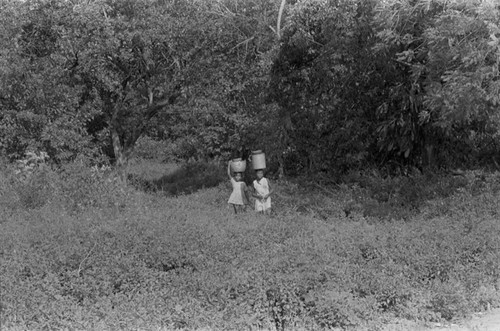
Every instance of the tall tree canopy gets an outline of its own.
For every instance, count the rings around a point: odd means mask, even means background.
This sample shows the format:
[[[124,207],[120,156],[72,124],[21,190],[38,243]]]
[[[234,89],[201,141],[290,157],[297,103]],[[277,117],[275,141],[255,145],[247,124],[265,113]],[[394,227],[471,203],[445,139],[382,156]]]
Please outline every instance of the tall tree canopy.
[[[27,150],[45,150],[59,163],[81,154],[91,157],[105,154],[113,157],[119,167],[126,165],[139,138],[145,136],[174,144],[179,158],[226,156],[240,149],[266,148],[272,158],[290,171],[304,169],[315,171],[345,170],[369,164],[383,166],[387,164],[426,166],[465,163],[472,165],[497,162],[499,113],[500,10],[496,1],[427,0],[332,0],[328,1],[228,0],[207,1],[197,0],[101,0],[81,1],[32,0],[26,1],[5,0],[0,5],[0,85],[0,152],[12,158],[21,157]]]
[[[272,73],[274,99],[280,106],[284,123],[288,123],[290,143],[299,156],[304,167],[315,169],[332,166],[351,168],[369,163],[385,164],[390,160],[401,164],[432,165],[435,154],[441,155],[441,163],[451,162],[458,156],[464,162],[469,151],[480,151],[485,138],[496,141],[498,105],[499,51],[498,46],[499,8],[495,1],[347,1],[299,1],[293,8]]]

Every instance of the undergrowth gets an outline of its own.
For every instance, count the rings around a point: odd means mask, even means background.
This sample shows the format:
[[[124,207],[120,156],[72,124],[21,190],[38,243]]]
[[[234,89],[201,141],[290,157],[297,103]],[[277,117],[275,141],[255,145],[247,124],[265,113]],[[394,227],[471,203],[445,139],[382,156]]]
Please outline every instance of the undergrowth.
[[[320,183],[314,190],[303,183],[274,181],[273,217],[266,217],[250,212],[236,216],[226,204],[230,189],[227,183],[176,197],[145,193],[117,184],[107,169],[90,169],[79,163],[57,171],[41,167],[32,173],[32,181],[19,181],[13,169],[3,165],[0,179],[0,206],[1,210],[0,258],[1,320],[2,330],[74,329],[79,330],[242,330],[315,330],[322,329],[383,330],[385,323],[399,319],[415,321],[442,321],[462,317],[472,312],[500,306],[500,264],[498,176],[471,172],[464,175],[458,185],[453,178],[435,178],[425,184],[425,178],[414,178],[418,184],[412,187],[406,178],[372,178],[366,183],[350,181],[335,187]],[[390,214],[370,213],[369,208],[385,204],[395,207]],[[25,184],[35,191],[32,201],[23,197]],[[196,167],[183,169],[185,175],[204,172]],[[414,199],[414,209],[407,204]],[[404,208],[412,210],[401,214]]]

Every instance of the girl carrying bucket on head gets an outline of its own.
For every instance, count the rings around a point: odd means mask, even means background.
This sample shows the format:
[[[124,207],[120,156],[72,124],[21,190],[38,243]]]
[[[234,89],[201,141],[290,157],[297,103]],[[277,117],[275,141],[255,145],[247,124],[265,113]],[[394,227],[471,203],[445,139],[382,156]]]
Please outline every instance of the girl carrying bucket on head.
[[[235,214],[240,213],[246,210],[246,206],[249,200],[248,196],[249,194],[248,188],[243,180],[243,173],[246,167],[246,162],[240,159],[236,159],[228,162],[227,174],[230,179],[233,190],[229,199],[228,203],[232,205],[234,209]],[[233,169],[234,176],[231,175]]]
[[[270,215],[271,211],[271,195],[273,194],[273,190],[270,184],[268,179],[264,177],[264,169],[266,168],[265,159],[265,154],[260,151],[252,152],[252,165],[254,169],[256,174],[256,178],[253,183],[254,190],[253,197],[256,197],[255,204],[255,210],[260,213]]]

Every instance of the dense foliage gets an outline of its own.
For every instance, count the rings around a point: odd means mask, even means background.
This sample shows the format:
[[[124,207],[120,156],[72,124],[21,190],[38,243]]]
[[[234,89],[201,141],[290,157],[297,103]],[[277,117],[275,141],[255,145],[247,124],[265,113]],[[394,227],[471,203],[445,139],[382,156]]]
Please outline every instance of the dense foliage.
[[[0,3],[0,37],[3,46],[0,52],[0,153],[12,159],[23,157],[26,152],[44,151],[58,163],[76,159],[79,154],[101,161],[103,155],[125,166],[140,139],[169,152],[155,152],[169,159],[210,158],[240,154],[255,148],[266,149],[271,165],[292,174],[298,171],[339,171],[367,166],[408,165],[420,167],[450,166],[497,166],[500,38],[500,10],[496,1],[394,0],[384,1],[310,0],[285,2],[268,0],[174,1],[145,0],[135,1],[94,0],[90,1],[7,0]],[[279,7],[283,2],[284,8],[278,25]]]
[[[470,161],[469,166],[477,164],[480,157],[492,157],[498,129],[497,115],[498,103],[499,51],[497,37],[499,30],[499,9],[495,2],[433,1],[306,1],[294,8],[280,52],[274,64],[273,76],[275,97],[288,123],[288,139],[305,165],[317,170],[333,164],[350,168],[362,165],[369,161],[385,165],[389,161],[420,166],[447,165],[456,162]]]

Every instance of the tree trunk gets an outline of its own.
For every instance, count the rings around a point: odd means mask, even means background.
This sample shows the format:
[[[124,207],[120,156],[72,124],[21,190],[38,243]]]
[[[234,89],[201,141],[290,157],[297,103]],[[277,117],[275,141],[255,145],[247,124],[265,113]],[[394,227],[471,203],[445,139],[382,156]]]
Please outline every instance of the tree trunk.
[[[120,179],[124,185],[127,181],[127,175],[128,165],[133,153],[136,142],[141,135],[143,129],[143,125],[136,125],[131,129],[123,126],[119,120],[120,106],[118,103],[114,108],[110,123],[110,130],[115,158],[115,168]]]
[[[284,154],[287,149],[289,145],[290,138],[289,137],[289,132],[293,130],[293,124],[291,118],[290,113],[281,109],[280,114],[280,118],[282,119],[279,123],[279,128],[278,126],[279,134],[278,133],[279,140],[279,144],[282,148],[279,148],[278,163],[279,168],[278,169],[278,175],[280,179],[284,179],[286,175],[285,170],[285,161]]]
[[[129,146],[124,145],[121,141],[117,130],[115,126],[112,126],[111,130],[111,134],[115,159],[115,167],[118,174],[122,182],[126,184],[127,171],[130,158],[133,152],[133,145]]]
[[[127,122],[127,119],[121,111],[123,106],[117,99],[113,100],[109,93],[105,91],[102,93],[107,106],[111,113],[111,117],[109,123],[114,153],[116,162],[115,167],[122,181],[126,183],[127,170],[130,159],[133,155],[135,144],[144,131],[148,122],[162,109],[174,103],[178,97],[180,97],[182,92],[180,86],[176,86],[168,96],[158,102],[154,102],[152,89],[148,89],[148,104],[143,108],[137,109],[137,113],[140,114],[140,119],[133,122]]]
[[[284,161],[283,154],[282,151],[278,157],[278,166],[279,164],[278,173],[278,177],[279,179],[283,179],[285,177],[284,166]]]
[[[423,169],[432,171],[433,170],[435,166],[434,157],[434,146],[431,144],[426,144],[424,147],[423,155],[422,160],[423,158]]]

